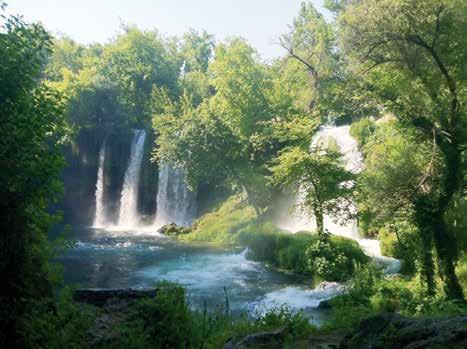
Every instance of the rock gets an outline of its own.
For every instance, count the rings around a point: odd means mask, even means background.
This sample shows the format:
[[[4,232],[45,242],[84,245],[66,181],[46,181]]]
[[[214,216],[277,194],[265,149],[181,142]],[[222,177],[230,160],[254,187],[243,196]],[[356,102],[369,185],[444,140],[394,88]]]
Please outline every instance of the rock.
[[[170,223],[159,228],[158,232],[164,235],[171,236],[176,236],[191,233],[191,229],[186,227],[178,226],[174,223]]]
[[[467,348],[467,316],[457,316],[437,318],[406,318],[397,314],[389,313],[371,317],[362,321],[357,333],[347,336],[341,343],[340,348],[345,349],[352,349],[369,348],[373,349],[386,348],[417,349],[426,348],[442,348],[446,349],[455,348]]]
[[[249,335],[245,337],[241,340],[235,343],[233,339],[231,339],[224,345],[224,349],[240,349],[255,348],[259,349],[263,348],[274,349],[279,349],[283,348],[283,344],[285,337],[286,333],[285,329],[282,328],[275,331],[264,332],[260,332]]]
[[[116,302],[129,301],[149,297],[155,297],[157,293],[157,289],[79,289],[74,292],[73,297],[73,301],[81,303],[85,303],[99,307],[102,307],[109,303]]]

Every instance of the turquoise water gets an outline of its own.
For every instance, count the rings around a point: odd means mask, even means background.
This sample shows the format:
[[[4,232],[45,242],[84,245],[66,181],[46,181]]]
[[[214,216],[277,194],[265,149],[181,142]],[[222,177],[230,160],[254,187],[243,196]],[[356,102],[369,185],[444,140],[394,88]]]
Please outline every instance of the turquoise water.
[[[61,260],[65,268],[64,272],[65,282],[79,287],[92,288],[142,288],[154,286],[157,281],[166,280],[178,283],[186,287],[188,299],[193,308],[201,309],[205,303],[210,310],[225,303],[225,288],[232,311],[256,313],[285,304],[298,311],[302,309],[311,320],[320,323],[325,313],[316,309],[320,301],[333,295],[338,291],[339,285],[330,285],[326,288],[315,290],[310,289],[304,279],[268,268],[261,263],[248,260],[245,251],[238,253],[224,252],[181,244],[161,235],[143,231],[120,231],[116,232],[93,229],[81,229],[76,231],[77,244],[75,248],[69,250]]]

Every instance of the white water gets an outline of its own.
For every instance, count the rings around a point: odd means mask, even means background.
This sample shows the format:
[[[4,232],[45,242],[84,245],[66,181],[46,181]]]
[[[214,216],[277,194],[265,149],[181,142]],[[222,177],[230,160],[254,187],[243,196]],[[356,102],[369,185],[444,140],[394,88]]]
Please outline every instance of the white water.
[[[363,159],[362,155],[358,150],[357,143],[350,134],[350,125],[343,126],[326,126],[321,128],[312,139],[310,151],[319,151],[319,147],[326,147],[331,138],[336,142],[342,155],[346,170],[359,174],[363,167]],[[342,236],[356,240],[367,255],[374,258],[376,262],[382,265],[387,273],[396,273],[400,268],[400,261],[393,258],[387,257],[381,255],[380,245],[378,240],[364,239],[360,239],[358,234],[357,221],[354,219],[348,221],[343,224],[336,222],[336,218],[325,214],[324,219],[324,228],[333,234]],[[278,218],[277,225],[281,228],[293,232],[304,230],[312,231],[316,230],[316,224],[315,219],[305,212],[302,212],[299,208],[303,199],[303,193],[299,192],[293,203],[287,202],[283,203],[282,216]],[[357,207],[353,203],[350,208],[351,212],[356,213]]]
[[[184,180],[184,175],[182,169],[175,169],[169,166],[162,164],[159,170],[159,177],[157,199],[157,206],[156,217],[153,226],[157,229],[166,224],[174,223],[180,226],[190,226],[196,214],[196,198],[194,192],[190,191]]]
[[[284,304],[294,310],[303,310],[317,308],[321,302],[335,297],[345,292],[345,287],[339,283],[333,282],[323,282],[313,289],[297,286],[290,286],[265,294],[264,298],[259,301],[252,304],[250,309],[255,313],[263,313],[269,309],[279,308]]]
[[[96,204],[95,216],[94,220],[93,227],[98,228],[105,226],[106,222],[104,200],[103,196],[104,194],[104,172],[105,156],[105,152],[106,142],[104,141],[101,146],[99,154],[99,163],[97,179],[96,186],[95,198]]]
[[[136,130],[134,136],[131,146],[129,163],[125,174],[123,187],[121,194],[121,199],[118,223],[118,227],[136,227],[139,223],[139,219],[137,211],[138,187],[139,181],[139,177],[143,155],[144,144],[146,135],[145,130]]]

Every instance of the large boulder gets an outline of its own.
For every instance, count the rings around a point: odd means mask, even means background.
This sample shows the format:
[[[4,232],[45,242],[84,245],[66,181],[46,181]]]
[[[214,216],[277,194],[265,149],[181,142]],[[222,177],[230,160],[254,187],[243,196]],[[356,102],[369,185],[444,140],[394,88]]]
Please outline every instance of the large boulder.
[[[346,337],[340,345],[340,349],[384,349],[388,348],[415,349],[441,348],[446,349],[467,348],[467,316],[462,316],[435,318],[406,318],[394,313],[389,313],[371,317],[362,321],[357,332]]]

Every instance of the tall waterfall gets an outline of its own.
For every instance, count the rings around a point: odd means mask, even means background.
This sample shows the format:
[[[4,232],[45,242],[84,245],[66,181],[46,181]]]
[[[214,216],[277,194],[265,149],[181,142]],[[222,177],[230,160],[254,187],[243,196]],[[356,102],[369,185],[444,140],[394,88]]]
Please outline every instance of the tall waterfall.
[[[145,130],[136,130],[131,144],[129,164],[125,174],[123,188],[121,194],[121,198],[119,215],[118,226],[125,227],[134,227],[138,225],[139,221],[137,211],[137,200],[139,177],[143,155],[144,144],[146,135]]]
[[[343,126],[324,126],[313,137],[310,148],[314,148],[320,145],[325,144],[331,139],[335,141],[339,149],[342,154],[346,169],[355,173],[361,172],[363,165],[363,158],[361,153],[359,152],[357,143],[350,134],[350,125]],[[387,271],[396,272],[400,266],[400,262],[392,258],[382,256],[378,240],[360,239],[358,234],[357,223],[355,219],[349,221],[342,225],[335,222],[335,217],[324,215],[324,228],[333,234],[342,236],[356,240],[368,256],[375,257],[377,261],[385,265]],[[293,202],[283,203],[283,216],[278,218],[277,223],[280,228],[294,232],[302,230],[310,230],[312,231],[316,229],[316,223],[314,218],[299,210],[291,213],[290,209],[294,207],[299,207],[303,199],[303,195],[300,191]],[[351,211],[356,212],[356,206],[352,204]]]
[[[166,224],[174,223],[181,226],[190,226],[196,214],[196,198],[194,192],[189,190],[184,180],[184,174],[182,170],[173,168],[168,165],[161,165],[159,172],[159,177],[157,199],[157,208],[156,217],[153,225],[158,228]]]
[[[99,164],[97,177],[95,197],[96,205],[94,222],[92,227],[98,228],[103,227],[106,223],[105,210],[103,194],[104,196],[104,175],[105,153],[106,143],[105,139],[101,146],[99,154]]]

